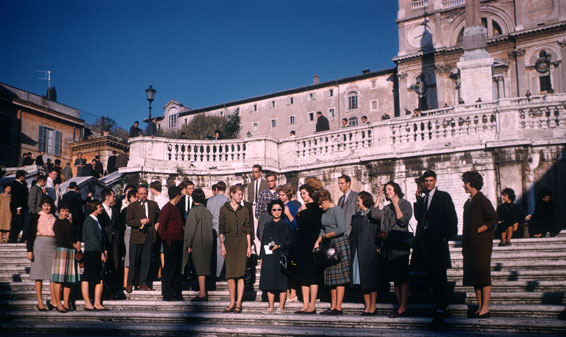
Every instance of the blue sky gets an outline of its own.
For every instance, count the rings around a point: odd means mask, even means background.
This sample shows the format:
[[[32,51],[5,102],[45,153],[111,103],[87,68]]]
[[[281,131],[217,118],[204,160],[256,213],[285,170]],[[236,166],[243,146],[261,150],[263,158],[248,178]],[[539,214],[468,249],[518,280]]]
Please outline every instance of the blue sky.
[[[0,28],[4,35],[0,55],[0,82],[39,94],[45,94],[47,84],[36,70],[52,70],[52,85],[57,88],[58,101],[82,110],[86,120],[92,119],[92,115],[113,117],[122,127],[129,127],[134,119],[140,120],[147,116],[146,88],[151,84],[157,91],[152,114],[163,115],[162,105],[173,98],[192,109],[311,84],[315,72],[324,81],[360,74],[362,69],[378,70],[393,67],[392,57],[398,52],[396,19],[397,0],[242,0],[238,1],[192,0],[81,1],[75,0],[0,0]]]

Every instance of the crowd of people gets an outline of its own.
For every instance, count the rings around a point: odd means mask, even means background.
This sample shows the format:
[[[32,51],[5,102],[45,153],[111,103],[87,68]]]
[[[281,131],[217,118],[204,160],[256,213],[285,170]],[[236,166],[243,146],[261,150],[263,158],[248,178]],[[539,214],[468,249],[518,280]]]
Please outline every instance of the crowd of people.
[[[5,187],[0,202],[2,231],[6,231],[5,222],[11,225],[9,241],[14,243],[21,232],[27,247],[27,257],[31,262],[30,279],[35,281],[38,311],[54,309],[62,313],[75,309],[72,290],[79,282],[85,310],[107,310],[103,304],[103,298],[126,299],[124,292],[152,290],[154,280],[161,279],[163,301],[182,301],[182,282],[190,275],[194,275],[200,292],[191,301],[208,301],[207,282],[222,278],[227,280],[230,301],[224,312],[241,313],[246,274],[256,253],[261,267],[259,287],[266,295],[268,304],[264,314],[286,314],[285,303],[302,297],[303,305],[295,314],[315,314],[319,289],[323,286],[330,290],[330,307],[322,315],[343,315],[342,305],[346,291],[352,286],[359,286],[365,306],[361,316],[375,315],[378,295],[394,283],[397,307],[388,316],[392,318],[408,316],[409,268],[426,273],[436,310],[431,328],[442,328],[449,300],[447,270],[452,266],[448,242],[457,235],[457,214],[450,194],[437,189],[437,174],[429,170],[417,179],[416,201],[412,206],[396,182],[391,181],[379,186],[375,199],[369,191],[353,192],[351,177],[342,174],[337,180],[341,195],[334,197],[317,177],[308,177],[298,188],[291,184],[278,185],[276,174],[270,173],[264,176],[261,165],[253,165],[251,182],[246,186],[237,183],[229,187],[221,180],[212,187],[213,195],[206,200],[204,190],[188,180],[166,189],[158,180],[148,185],[127,185],[119,198],[112,189],[104,189],[99,198],[82,199],[77,185],[73,183],[55,206],[52,188],[57,173],[51,170],[47,177],[40,176],[29,191],[25,183],[25,171],[18,171],[14,182]],[[515,192],[508,188],[503,190],[502,204],[495,210],[490,201],[482,194],[483,178],[477,171],[469,171],[462,174],[463,188],[470,196],[463,209],[462,253],[464,260],[463,284],[474,288],[478,304],[474,317],[487,319],[490,315],[492,241],[496,232],[501,233],[501,245],[509,245],[522,217],[517,205],[513,204]],[[555,220],[550,191],[542,189],[534,214],[526,216],[533,225],[531,234],[535,237],[546,236]],[[50,280],[51,300],[44,306],[41,282]],[[418,223],[413,237],[408,225],[413,216]],[[78,264],[84,267],[82,275]]]

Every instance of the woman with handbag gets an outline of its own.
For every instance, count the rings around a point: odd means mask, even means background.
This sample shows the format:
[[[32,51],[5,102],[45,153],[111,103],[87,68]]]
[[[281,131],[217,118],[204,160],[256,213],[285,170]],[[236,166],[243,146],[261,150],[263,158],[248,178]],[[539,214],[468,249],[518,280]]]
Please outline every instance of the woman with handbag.
[[[316,302],[318,290],[318,286],[322,283],[322,269],[314,265],[313,256],[313,247],[319,236],[321,229],[321,223],[322,211],[314,199],[316,189],[307,183],[299,187],[301,198],[306,202],[297,215],[297,221],[298,227],[295,251],[295,255],[297,266],[296,278],[301,287],[303,298],[303,307],[294,313],[303,314],[316,314]]]
[[[103,208],[101,202],[96,200],[88,200],[86,204],[86,209],[89,215],[85,220],[83,224],[83,236],[85,252],[83,257],[84,265],[84,271],[81,286],[82,294],[85,305],[84,309],[87,311],[100,310],[108,310],[101,304],[101,299],[103,287],[102,275],[103,265],[107,260],[107,254],[106,243],[103,231],[97,217],[103,212]],[[91,303],[89,293],[89,283],[95,284],[94,295],[94,305]]]
[[[259,287],[262,291],[267,292],[269,307],[263,314],[269,314],[273,313],[280,314],[285,314],[285,305],[287,294],[288,278],[283,269],[287,263],[288,251],[294,244],[294,237],[287,219],[283,218],[283,213],[285,206],[281,200],[273,200],[268,205],[268,213],[272,216],[272,220],[265,225],[261,243],[260,253],[260,257],[262,261]],[[279,307],[277,311],[274,310],[275,293],[279,293]]]
[[[249,258],[251,254],[251,233],[253,226],[252,220],[249,217],[249,213],[247,208],[241,205],[241,201],[243,196],[243,187],[240,185],[234,185],[230,187],[230,201],[224,204],[219,211],[219,235],[221,247],[221,253],[225,258],[226,272],[225,277],[227,281],[230,298],[230,305],[222,312],[226,312],[242,313],[242,302],[245,286],[243,278],[245,274],[247,256]]]
[[[388,282],[394,282],[395,286],[395,292],[399,307],[388,316],[392,318],[407,316],[408,284],[408,273],[410,249],[406,243],[409,222],[412,216],[412,211],[411,204],[405,199],[400,187],[397,183],[390,181],[381,187],[379,193],[377,200],[371,212],[371,216],[377,220],[381,221],[381,230],[379,237],[383,244],[381,257],[381,261],[384,265],[384,275],[387,275]],[[383,196],[391,203],[380,208],[380,206]]]
[[[314,247],[316,249],[323,244],[323,240],[328,241],[330,246],[335,248],[339,257],[338,263],[324,269],[324,284],[330,287],[331,291],[331,307],[322,313],[324,315],[343,315],[342,304],[345,292],[345,285],[350,283],[351,262],[350,249],[350,242],[345,234],[346,228],[344,219],[345,217],[341,207],[335,205],[332,201],[330,192],[325,189],[321,189],[316,195],[319,206],[324,212],[321,218],[321,224],[322,228]]]
[[[70,208],[68,204],[61,203],[59,207],[59,217],[55,222],[53,228],[57,245],[55,253],[55,259],[53,263],[51,282],[55,283],[53,296],[56,303],[56,310],[62,313],[72,310],[69,300],[72,286],[79,281],[80,277],[79,270],[75,256],[76,252],[80,250],[81,245],[77,238],[77,234],[74,226],[69,219],[70,212]],[[64,303],[62,306],[60,295],[63,286],[63,299]]]
[[[470,194],[470,199],[465,203],[464,208],[462,244],[463,264],[463,285],[473,286],[478,302],[478,309],[475,313],[474,318],[490,318],[489,306],[491,294],[491,258],[493,246],[494,232],[494,228],[498,221],[498,217],[496,212],[491,203],[480,191],[483,186],[483,178],[477,171],[467,171],[462,176],[465,192]]]
[[[374,202],[370,193],[363,191],[358,194],[357,203],[359,210],[357,214],[352,217],[352,228],[350,238],[352,245],[352,284],[360,286],[365,306],[362,316],[372,316],[376,314],[377,290],[379,286],[379,277],[381,276],[379,258],[379,250],[376,240],[380,227],[379,221],[371,217],[370,213]]]
[[[56,245],[55,234],[53,231],[53,227],[56,220],[55,216],[51,212],[51,205],[52,201],[49,197],[45,196],[41,200],[41,210],[37,214],[33,214],[28,225],[27,232],[27,240],[26,244],[27,250],[27,258],[31,263],[29,276],[30,280],[35,280],[35,287],[38,303],[36,307],[38,311],[47,311],[48,309],[44,307],[42,297],[43,280],[51,280],[51,275],[53,262],[55,255]],[[50,283],[51,301],[47,303],[49,310],[52,310],[56,305],[54,297],[54,289],[55,283]]]

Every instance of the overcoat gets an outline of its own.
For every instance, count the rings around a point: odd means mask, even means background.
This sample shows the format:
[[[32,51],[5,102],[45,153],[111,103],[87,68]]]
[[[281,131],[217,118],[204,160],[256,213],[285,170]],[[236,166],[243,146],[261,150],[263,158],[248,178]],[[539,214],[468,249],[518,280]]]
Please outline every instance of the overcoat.
[[[351,255],[352,259],[352,267],[354,264],[354,258],[357,254],[360,278],[360,285],[362,290],[377,289],[379,284],[380,271],[379,256],[377,252],[377,236],[380,230],[379,221],[372,218],[367,214],[363,215],[360,213],[352,216],[352,230],[350,236],[352,251]]]
[[[262,260],[259,288],[264,291],[286,291],[288,283],[288,279],[286,275],[281,272],[280,259],[280,254],[284,254],[288,257],[288,250],[294,246],[294,236],[286,219],[281,219],[276,222],[272,220],[266,224],[261,242],[260,257]],[[282,246],[268,255],[266,253],[265,245],[269,245],[270,241]]]
[[[212,275],[212,259],[215,252],[214,234],[212,224],[212,215],[210,211],[200,203],[193,206],[188,216],[185,226],[182,271],[184,271],[189,259],[187,248],[192,248],[192,261],[195,269],[196,275]]]

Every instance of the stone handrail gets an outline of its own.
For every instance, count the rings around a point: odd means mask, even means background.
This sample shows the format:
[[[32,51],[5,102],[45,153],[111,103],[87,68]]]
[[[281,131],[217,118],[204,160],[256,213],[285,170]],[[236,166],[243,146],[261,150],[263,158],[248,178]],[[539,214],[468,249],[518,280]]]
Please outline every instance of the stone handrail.
[[[531,141],[552,143],[563,142],[566,137],[566,95],[551,95],[506,99],[495,102],[481,102],[430,111],[425,115],[418,117],[407,116],[378,122],[372,125],[345,128],[318,133],[306,137],[277,140],[268,137],[213,141],[203,140],[184,140],[155,137],[139,137],[130,140],[130,160],[127,168],[133,171],[137,169],[155,172],[170,172],[201,173],[207,170],[213,174],[248,172],[253,164],[260,164],[267,170],[278,172],[288,172],[303,168],[320,168],[374,160],[479,149],[489,146],[520,144]]]
[[[412,0],[411,4],[411,8],[414,9],[425,7],[427,6],[429,1],[427,0]]]

